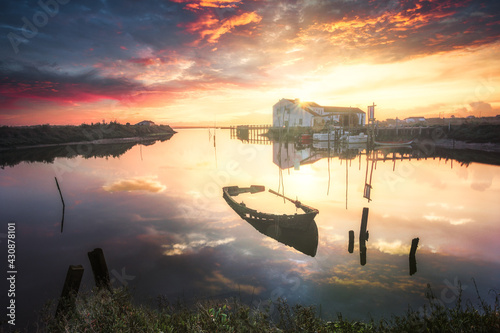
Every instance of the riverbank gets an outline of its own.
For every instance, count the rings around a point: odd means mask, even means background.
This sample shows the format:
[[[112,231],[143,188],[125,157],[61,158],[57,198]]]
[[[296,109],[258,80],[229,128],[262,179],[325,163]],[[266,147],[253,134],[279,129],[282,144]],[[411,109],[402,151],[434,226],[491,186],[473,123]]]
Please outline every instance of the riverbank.
[[[77,126],[62,126],[40,125],[34,126],[12,127],[4,126],[0,128],[0,149],[3,150],[63,145],[94,144],[106,144],[132,142],[159,139],[163,137],[170,136],[176,133],[170,126],[166,125],[145,126],[131,125],[124,125],[114,122],[106,124],[84,124]]]
[[[464,150],[473,150],[485,152],[496,152],[496,153],[500,152],[500,143],[493,143],[489,142],[485,143],[471,142],[459,141],[452,139],[441,139],[434,142],[435,146],[440,148]]]
[[[431,144],[436,147],[449,149],[472,150],[486,152],[500,152],[500,125],[487,125],[466,124],[458,126],[428,126],[424,127],[414,126],[410,126],[395,128],[384,127],[374,128],[375,141],[408,141],[412,140],[417,143]],[[293,141],[298,140],[302,134],[312,134],[313,132],[310,128],[302,127],[292,127],[287,129],[279,128],[270,128],[266,136],[273,140],[283,140]],[[359,127],[352,130],[355,134],[369,131],[366,127]]]
[[[46,307],[38,327],[42,331],[82,332],[86,331],[99,332],[492,332],[500,330],[500,315],[498,311],[498,297],[492,306],[480,298],[476,301],[463,304],[460,296],[452,308],[445,308],[436,298],[429,286],[426,296],[428,303],[421,312],[409,309],[401,316],[392,316],[377,321],[373,319],[365,322],[348,320],[339,313],[334,321],[321,319],[321,311],[312,306],[290,305],[284,300],[278,298],[271,310],[271,303],[259,308],[251,308],[237,299],[202,301],[190,308],[179,302],[171,303],[163,297],[157,297],[157,308],[134,305],[130,294],[124,289],[114,290],[111,294],[108,290],[98,291],[94,290],[92,294],[81,297],[77,301],[75,311],[55,319],[53,315],[54,305]]]

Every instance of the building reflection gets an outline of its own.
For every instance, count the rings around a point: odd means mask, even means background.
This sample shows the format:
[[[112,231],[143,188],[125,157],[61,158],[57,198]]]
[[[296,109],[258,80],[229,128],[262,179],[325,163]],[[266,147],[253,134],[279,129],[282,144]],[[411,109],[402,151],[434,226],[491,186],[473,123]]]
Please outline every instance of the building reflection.
[[[375,146],[368,150],[367,143],[339,144],[335,145],[326,141],[314,141],[304,142],[300,141],[269,141],[265,144],[273,143],[273,163],[282,169],[287,169],[293,167],[296,169],[303,165],[311,164],[325,158],[335,158],[351,160],[360,156],[366,156],[367,160],[376,167],[377,162],[392,161],[394,170],[396,162],[401,162],[415,160],[438,159],[452,162],[457,161],[462,166],[467,166],[472,162],[493,165],[500,165],[500,153],[496,152],[465,150],[467,149],[455,149],[432,146],[432,149],[428,147],[428,143],[423,142],[419,144],[396,146]]]

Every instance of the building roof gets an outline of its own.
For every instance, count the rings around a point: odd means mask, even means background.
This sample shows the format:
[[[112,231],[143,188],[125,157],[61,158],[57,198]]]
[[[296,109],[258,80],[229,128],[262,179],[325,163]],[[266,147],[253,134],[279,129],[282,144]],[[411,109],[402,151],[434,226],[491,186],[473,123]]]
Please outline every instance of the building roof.
[[[146,124],[144,123],[154,124],[154,122],[149,120],[144,120],[140,122],[134,125]]]
[[[324,111],[328,113],[347,113],[351,112],[360,113],[365,113],[365,112],[358,108],[348,107],[342,107],[328,106],[324,106]]]
[[[336,113],[336,114],[341,113],[361,113],[365,114],[365,112],[358,108],[350,107],[325,106],[322,106],[314,102],[301,102],[299,101],[299,105],[306,111],[314,115],[315,116],[328,116],[328,114],[326,115],[321,115],[311,109],[312,107],[323,108],[324,112],[329,114]],[[290,99],[283,99],[291,103],[295,104],[298,100]]]

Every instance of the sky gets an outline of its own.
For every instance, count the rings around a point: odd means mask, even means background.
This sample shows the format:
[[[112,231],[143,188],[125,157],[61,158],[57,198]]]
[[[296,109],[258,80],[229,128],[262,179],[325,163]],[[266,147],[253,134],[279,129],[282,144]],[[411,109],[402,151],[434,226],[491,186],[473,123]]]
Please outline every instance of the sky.
[[[0,3],[0,125],[71,124],[111,121],[135,123],[147,119],[161,124],[180,125],[203,125],[270,124],[272,120],[272,106],[283,98],[297,98],[327,106],[353,106],[366,111],[367,106],[376,103],[376,119],[417,116],[435,117],[464,116],[494,116],[500,113],[500,4],[497,0],[389,1],[360,0],[312,1],[150,0],[146,1],[114,0],[62,0],[10,1]]]

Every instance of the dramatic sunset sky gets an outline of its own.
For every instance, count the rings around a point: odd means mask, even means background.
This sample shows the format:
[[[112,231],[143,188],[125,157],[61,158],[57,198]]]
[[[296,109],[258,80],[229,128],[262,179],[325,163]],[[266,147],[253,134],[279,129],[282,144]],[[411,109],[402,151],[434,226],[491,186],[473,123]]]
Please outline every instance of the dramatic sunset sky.
[[[0,3],[0,125],[77,124],[101,121],[137,122],[146,119],[169,125],[226,124],[271,124],[272,105],[282,98],[297,98],[328,106],[354,106],[366,111],[366,106],[375,102],[377,119],[414,116],[492,116],[500,113],[500,0],[394,1],[356,0],[310,1],[153,0],[143,1],[120,0],[7,0]]]

